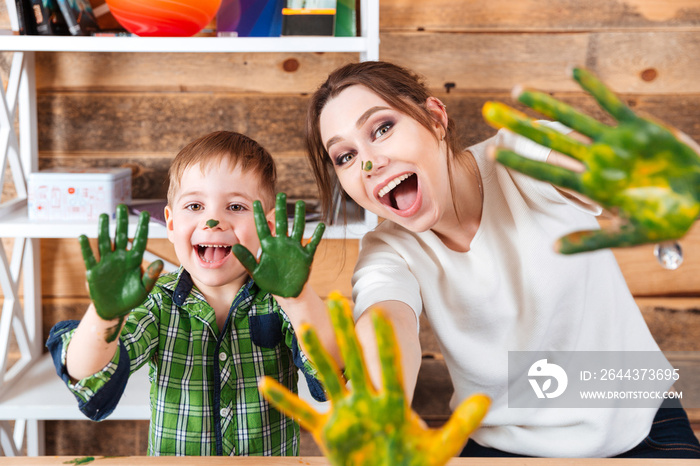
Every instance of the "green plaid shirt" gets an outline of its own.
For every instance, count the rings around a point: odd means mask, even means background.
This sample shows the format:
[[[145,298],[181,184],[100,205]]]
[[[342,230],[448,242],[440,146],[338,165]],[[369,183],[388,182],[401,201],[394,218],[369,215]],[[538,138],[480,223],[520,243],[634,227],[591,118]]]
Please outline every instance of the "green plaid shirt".
[[[121,396],[127,378],[125,364],[129,364],[128,370],[131,374],[147,362],[149,367],[151,417],[148,455],[298,455],[299,425],[271,407],[257,389],[258,379],[264,375],[270,376],[296,394],[298,374],[294,359],[309,375],[315,372],[297,346],[293,329],[287,317],[270,294],[261,292],[251,279],[236,295],[221,335],[217,335],[215,312],[194,285],[188,273],[182,268],[177,272],[161,276],[146,301],[130,313],[120,337],[120,349],[112,360],[101,372],[68,386],[83,406],[94,398],[111,399]],[[65,352],[74,330],[68,330],[60,335],[60,364],[65,365]],[[110,383],[121,366],[124,382]],[[100,412],[98,418],[103,419],[108,413]]]

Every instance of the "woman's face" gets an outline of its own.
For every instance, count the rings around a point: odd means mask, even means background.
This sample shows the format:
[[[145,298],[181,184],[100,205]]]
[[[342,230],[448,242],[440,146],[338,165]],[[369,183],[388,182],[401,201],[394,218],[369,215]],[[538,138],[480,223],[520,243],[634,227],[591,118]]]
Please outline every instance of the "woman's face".
[[[395,222],[412,231],[420,232],[433,228],[451,203],[445,144],[441,142],[446,124],[446,115],[436,99],[428,99],[427,106],[436,119],[431,131],[411,117],[394,109],[374,92],[361,85],[353,85],[328,102],[320,114],[320,131],[322,139],[343,189],[362,207],[382,217]],[[368,163],[372,168],[367,170]]]

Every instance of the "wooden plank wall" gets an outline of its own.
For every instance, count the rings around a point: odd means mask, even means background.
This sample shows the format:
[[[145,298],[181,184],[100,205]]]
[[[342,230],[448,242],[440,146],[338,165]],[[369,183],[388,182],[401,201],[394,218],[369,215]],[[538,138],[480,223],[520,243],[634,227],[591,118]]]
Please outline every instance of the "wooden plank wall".
[[[700,141],[700,3],[696,0],[441,0],[428,2],[409,0],[380,0],[381,58],[410,67],[424,75],[434,93],[444,101],[470,144],[495,133],[482,120],[479,109],[487,99],[513,103],[509,92],[516,83],[537,87],[602,119],[606,117],[567,75],[571,66],[585,66],[595,72],[636,110],[658,117]],[[272,152],[280,168],[280,189],[295,197],[313,198],[317,193],[303,153],[303,119],[308,97],[331,69],[358,58],[353,54],[187,54],[37,53],[37,67],[40,167],[69,166],[128,166],[134,171],[134,196],[141,198],[165,197],[167,164],[180,147],[193,138],[216,129],[239,130],[258,140]],[[628,283],[663,350],[700,350],[700,282],[700,230],[696,227],[682,243],[687,258],[679,271],[665,271],[656,264],[651,246],[616,252]],[[87,301],[79,252],[76,240],[42,240],[42,260],[45,333],[57,320],[81,317]],[[144,423],[110,421],[97,426],[86,421],[66,422],[47,422],[47,454],[144,454]],[[438,349],[429,332],[423,334],[424,366],[415,406],[424,417],[438,424],[444,420],[450,387]],[[324,296],[333,288],[349,294],[349,279],[357,252],[357,241],[330,240],[320,249],[312,278],[316,290]],[[174,258],[166,240],[152,241],[151,248]],[[2,67],[6,76],[9,60],[4,55]],[[9,25],[5,12],[0,27]],[[445,396],[434,396],[438,385]]]

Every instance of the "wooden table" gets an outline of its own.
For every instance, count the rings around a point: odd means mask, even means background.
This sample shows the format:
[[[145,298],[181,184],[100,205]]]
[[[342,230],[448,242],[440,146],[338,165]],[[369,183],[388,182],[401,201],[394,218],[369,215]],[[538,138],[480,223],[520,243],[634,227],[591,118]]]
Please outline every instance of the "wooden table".
[[[0,458],[0,465],[35,466],[74,464],[79,464],[87,466],[145,466],[158,465],[189,466],[216,466],[220,465],[243,466],[329,466],[328,461],[322,457],[202,457],[96,457],[92,462],[87,459],[81,462],[82,457],[69,457],[46,456],[42,457],[22,457]],[[449,462],[447,466],[586,466],[630,466],[634,465],[645,466],[699,466],[700,460],[653,459],[599,459],[513,458],[494,459],[488,458],[455,458]]]

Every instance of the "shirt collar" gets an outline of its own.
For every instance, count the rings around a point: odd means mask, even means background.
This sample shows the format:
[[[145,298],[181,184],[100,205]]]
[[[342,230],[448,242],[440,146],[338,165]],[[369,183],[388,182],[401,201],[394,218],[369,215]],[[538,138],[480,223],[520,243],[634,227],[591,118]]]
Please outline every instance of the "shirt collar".
[[[174,303],[178,306],[183,307],[187,299],[191,292],[194,285],[193,281],[188,271],[182,267],[180,267],[172,297]],[[243,286],[241,291],[236,295],[244,299],[256,292],[257,287],[252,278],[249,278]]]

